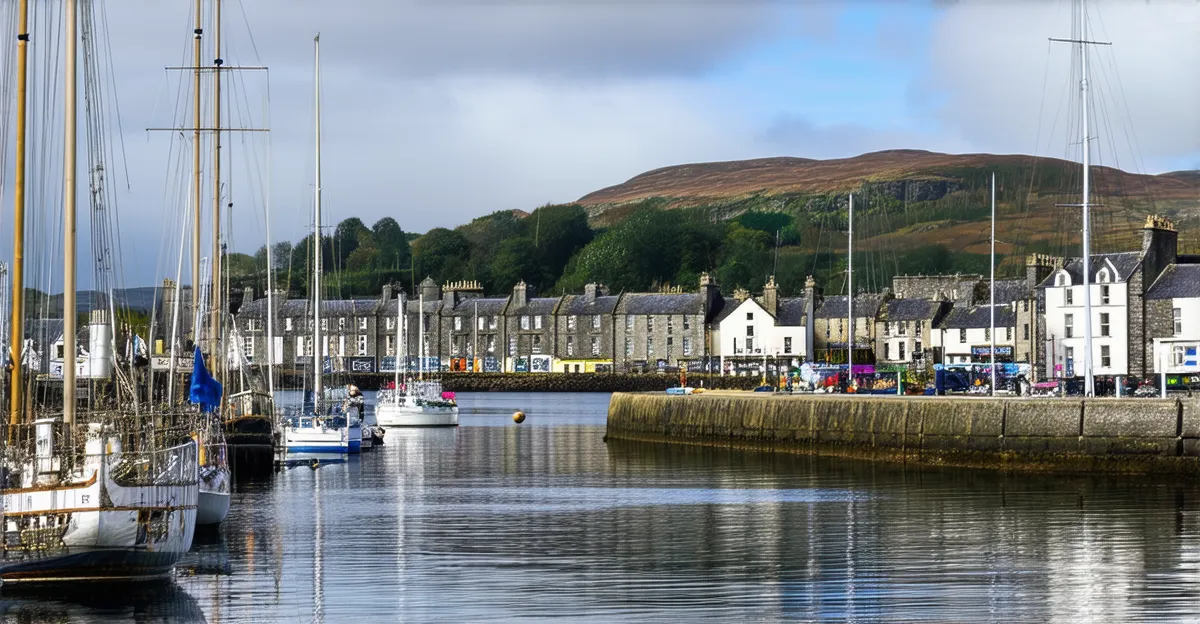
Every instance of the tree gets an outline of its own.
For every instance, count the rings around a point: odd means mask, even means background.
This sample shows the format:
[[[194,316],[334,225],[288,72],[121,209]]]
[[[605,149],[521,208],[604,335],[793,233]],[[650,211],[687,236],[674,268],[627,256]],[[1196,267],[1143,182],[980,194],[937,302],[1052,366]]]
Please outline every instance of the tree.
[[[524,219],[525,238],[532,240],[537,266],[528,278],[541,288],[550,287],[560,275],[572,256],[592,240],[594,234],[588,225],[586,212],[580,205],[548,205],[537,209],[528,217]]]
[[[511,289],[517,282],[527,279],[531,276],[539,273],[544,267],[539,266],[538,254],[531,239],[522,237],[504,240],[499,246],[497,253],[492,259],[489,272],[493,281],[493,289],[497,292],[504,292]]]
[[[469,246],[465,238],[458,232],[444,228],[435,228],[412,243],[412,250],[418,282],[424,276],[430,276],[436,281],[441,282],[464,277],[463,270],[466,266],[469,255]]]
[[[394,219],[390,217],[384,217],[375,223],[372,229],[375,243],[378,248],[379,255],[378,257],[382,268],[399,269],[408,267],[411,251],[409,241],[405,233]]]
[[[333,236],[333,252],[336,263],[330,268],[342,269],[346,268],[346,259],[358,248],[360,235],[363,232],[371,233],[358,217],[351,217],[340,222],[335,229]]]
[[[292,244],[287,241],[281,241],[273,245],[272,259],[274,263],[274,270],[281,271],[287,270],[291,259],[292,251]]]

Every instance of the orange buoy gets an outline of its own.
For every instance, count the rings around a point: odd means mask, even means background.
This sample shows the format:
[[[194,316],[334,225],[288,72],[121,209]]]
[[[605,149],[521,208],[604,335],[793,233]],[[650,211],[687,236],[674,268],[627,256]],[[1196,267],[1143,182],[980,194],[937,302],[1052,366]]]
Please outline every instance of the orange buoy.
[[[518,424],[522,423],[525,419],[525,414],[521,411],[515,411],[512,417],[513,421]]]

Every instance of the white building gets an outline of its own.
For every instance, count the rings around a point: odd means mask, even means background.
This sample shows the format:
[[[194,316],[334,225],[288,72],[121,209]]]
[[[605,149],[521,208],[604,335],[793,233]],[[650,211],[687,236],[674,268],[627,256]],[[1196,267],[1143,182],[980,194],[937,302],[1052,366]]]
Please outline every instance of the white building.
[[[992,337],[991,332],[992,320],[989,305],[977,306],[955,306],[938,325],[934,347],[941,351],[941,364],[987,363],[991,361],[991,351]],[[1016,330],[1016,320],[1015,303],[995,305],[996,352],[995,361],[1000,362],[1013,362]]]
[[[810,359],[810,342],[813,301],[807,297],[778,298],[773,278],[764,288],[764,295],[758,298],[750,297],[743,293],[728,300],[713,322],[712,339],[717,354],[721,359],[721,370],[731,372],[750,370],[760,371],[763,362],[768,360],[782,366],[797,365]]]
[[[1130,328],[1129,302],[1130,298],[1129,280],[1140,267],[1143,255],[1138,252],[1092,255],[1090,287],[1093,373],[1098,376],[1129,374]],[[1070,377],[1083,375],[1085,317],[1082,260],[1072,259],[1062,268],[1053,272],[1044,284],[1045,298],[1046,360],[1049,364],[1048,375],[1052,377]]]
[[[1152,327],[1153,353],[1152,365],[1154,373],[1183,374],[1200,374],[1200,264],[1173,264],[1168,267],[1146,293],[1149,321]]]

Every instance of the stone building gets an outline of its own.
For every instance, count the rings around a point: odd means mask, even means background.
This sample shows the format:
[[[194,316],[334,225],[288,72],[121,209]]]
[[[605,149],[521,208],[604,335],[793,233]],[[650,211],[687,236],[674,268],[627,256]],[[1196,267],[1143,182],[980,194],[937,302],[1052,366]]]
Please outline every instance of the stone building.
[[[682,366],[694,371],[712,367],[710,360],[712,351],[708,342],[708,324],[723,304],[716,282],[706,273],[700,277],[700,293],[684,293],[680,288],[667,289],[659,293],[628,293],[621,295],[614,313],[615,326],[614,335],[618,372],[674,369]]]
[[[537,297],[535,288],[521,281],[514,287],[503,318],[505,325],[504,333],[507,341],[505,348],[505,372],[551,372],[556,345],[555,317],[561,297]]]
[[[875,324],[875,350],[878,365],[922,366],[940,361],[934,353],[934,333],[937,326],[952,306],[947,301],[918,298],[910,299],[897,299],[888,300],[881,308]]]
[[[992,306],[985,305],[975,306],[957,305],[950,309],[935,329],[932,339],[935,353],[941,354],[940,364],[978,364],[991,362],[992,331]],[[1005,363],[1014,362],[1014,351],[1016,316],[1012,303],[997,303],[994,309],[994,317],[996,354],[995,361]]]
[[[988,281],[984,276],[976,274],[957,274],[953,275],[936,275],[894,276],[892,282],[892,291],[896,299],[920,299],[928,301],[944,301],[956,304],[975,305],[986,303],[988,298]]]
[[[814,339],[815,347],[813,361],[831,364],[845,363],[848,344],[848,296],[840,295],[825,298],[815,312],[814,327]],[[891,294],[860,293],[854,297],[854,364],[874,364],[876,360],[874,349],[876,334],[876,321],[883,304],[890,298]]]
[[[728,373],[751,372],[760,375],[763,364],[769,362],[776,367],[798,365],[812,357],[812,325],[815,301],[814,286],[811,276],[807,281],[805,295],[801,297],[780,298],[772,275],[765,285],[761,297],[750,297],[748,293],[739,289],[714,318],[710,329],[713,354],[720,358],[720,370]]]
[[[556,340],[554,371],[559,372],[609,372],[613,370],[616,347],[615,340],[614,316],[620,297],[610,295],[607,287],[593,282],[585,286],[583,295],[565,295],[555,318]]]
[[[1182,264],[1170,264],[1155,281],[1146,294],[1146,316],[1147,330],[1151,340],[1151,365],[1154,373],[1167,373],[1172,376],[1184,375],[1192,379],[1200,375],[1200,263]],[[1179,379],[1168,379],[1168,385],[1185,385]],[[1200,382],[1199,378],[1186,380],[1187,385],[1194,386]]]

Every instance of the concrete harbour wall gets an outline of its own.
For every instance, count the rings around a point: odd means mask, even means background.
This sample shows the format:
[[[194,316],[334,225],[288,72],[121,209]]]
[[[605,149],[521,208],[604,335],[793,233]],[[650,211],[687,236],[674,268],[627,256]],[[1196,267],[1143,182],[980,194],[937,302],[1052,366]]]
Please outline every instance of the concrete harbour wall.
[[[1200,473],[1200,401],[1193,399],[1138,400],[1096,399],[1000,399],[967,397],[797,396],[724,392],[686,396],[617,393],[612,398],[608,414],[606,439],[723,446],[945,465],[1062,472],[1143,472]]]

